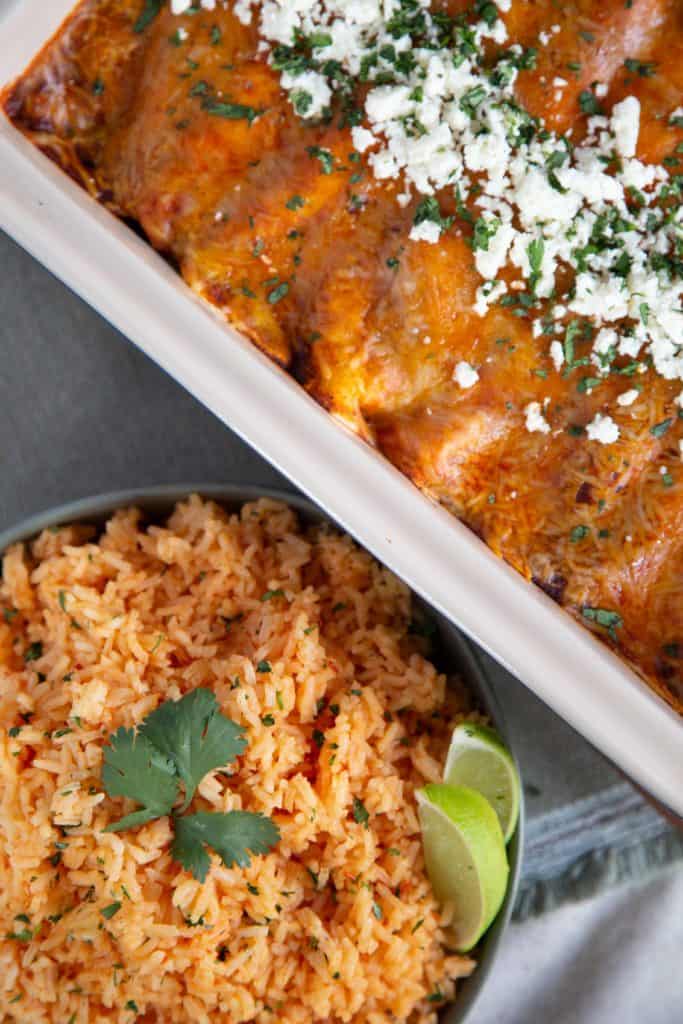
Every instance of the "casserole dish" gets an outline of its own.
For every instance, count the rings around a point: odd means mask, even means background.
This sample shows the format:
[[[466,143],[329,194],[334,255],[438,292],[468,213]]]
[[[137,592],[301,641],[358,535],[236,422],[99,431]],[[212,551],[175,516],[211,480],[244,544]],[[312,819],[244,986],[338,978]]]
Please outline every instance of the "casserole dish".
[[[169,516],[177,504],[192,494],[217,502],[229,512],[238,512],[243,505],[264,498],[283,503],[294,509],[305,526],[326,522],[326,517],[310,503],[301,497],[273,490],[233,485],[192,484],[153,487],[86,498],[36,515],[0,533],[0,553],[14,545],[28,541],[46,530],[53,530],[61,525],[84,524],[102,528],[116,511],[131,506],[141,510],[146,523],[160,522]],[[524,833],[524,808],[522,795],[518,823],[507,849],[510,868],[504,902],[491,927],[475,948],[476,970],[458,984],[456,1002],[441,1011],[440,1020],[445,1024],[459,1024],[467,1018],[489,975],[512,911],[520,879]],[[445,618],[438,616],[435,623],[434,661],[442,671],[457,670],[474,698],[477,709],[485,712],[505,742],[509,743],[504,720],[494,692],[469,643]]]
[[[95,205],[3,120],[0,137],[3,226],[18,240],[66,280],[208,406],[314,497],[378,556],[479,641],[620,766],[668,804],[681,810],[674,769],[680,757],[680,723],[676,715],[613,655],[501,563],[470,532],[420,494],[376,453],[335,423],[288,378],[198,303],[163,261],[125,227]],[[35,19],[30,2],[16,8],[0,32],[0,84],[8,84],[45,43],[72,5],[54,2]]]

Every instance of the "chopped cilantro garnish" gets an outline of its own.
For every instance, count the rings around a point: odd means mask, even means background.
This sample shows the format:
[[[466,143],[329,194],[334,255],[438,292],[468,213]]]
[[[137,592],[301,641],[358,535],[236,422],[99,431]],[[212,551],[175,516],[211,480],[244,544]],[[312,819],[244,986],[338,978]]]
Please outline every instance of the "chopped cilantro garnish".
[[[595,623],[607,629],[611,637],[616,641],[616,629],[620,628],[623,624],[623,618],[615,611],[599,607],[584,606],[581,610],[582,616],[587,620]]]
[[[581,379],[577,385],[577,392],[584,393],[590,391],[599,386],[602,382],[600,378],[586,376]]]
[[[474,118],[478,108],[486,97],[487,93],[486,89],[483,84],[479,84],[467,91],[460,100],[460,107],[469,117]]]
[[[262,112],[251,106],[238,103],[234,103],[216,99],[212,97],[207,97],[202,100],[201,108],[210,115],[232,120],[246,120],[251,124]]]
[[[529,287],[531,292],[535,293],[541,274],[545,247],[543,238],[537,238],[528,244],[526,251],[530,266],[531,272],[529,279]]]
[[[133,32],[140,35],[154,20],[158,15],[164,5],[164,0],[145,0],[144,5],[133,27]]]
[[[590,89],[585,89],[579,95],[579,105],[582,112],[589,115],[597,115],[603,113],[603,108],[596,96]]]
[[[656,438],[661,438],[670,428],[673,422],[673,418],[668,418],[654,425],[650,429],[650,434]]]
[[[438,200],[433,196],[426,196],[419,202],[414,214],[413,221],[414,225],[418,225],[426,221],[436,223],[440,228],[442,232],[446,230],[453,224],[453,217],[444,217],[441,212]]]
[[[318,750],[322,748],[325,742],[325,738],[323,732],[318,729],[315,729],[312,734],[314,742],[318,748]]]
[[[41,642],[38,641],[31,644],[26,650],[24,654],[24,661],[28,663],[41,658],[43,654],[43,647]]]
[[[478,250],[488,251],[491,238],[495,236],[500,226],[500,220],[496,218],[488,218],[483,216],[478,218],[474,224],[473,232],[471,240],[471,246],[474,251]]]
[[[357,823],[363,825],[364,829],[369,829],[369,814],[362,801],[358,797],[353,797],[353,815],[354,819]]]
[[[332,173],[334,165],[334,157],[330,150],[317,146],[307,147],[307,153],[312,157],[318,159],[321,165],[322,173],[328,175]]]
[[[122,904],[118,901],[116,901],[103,908],[100,912],[105,919],[110,920],[120,911]]]
[[[642,77],[653,77],[656,72],[656,62],[648,61],[641,61],[636,59],[628,58],[624,61],[624,65],[629,72],[636,73]]]
[[[277,303],[287,295],[289,291],[289,285],[287,282],[283,282],[268,293],[267,298],[268,303],[272,305]]]

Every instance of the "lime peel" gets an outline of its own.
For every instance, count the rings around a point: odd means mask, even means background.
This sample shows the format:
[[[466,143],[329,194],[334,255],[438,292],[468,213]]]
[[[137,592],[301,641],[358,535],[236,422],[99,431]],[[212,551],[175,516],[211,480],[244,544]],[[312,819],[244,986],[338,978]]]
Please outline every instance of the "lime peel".
[[[453,732],[444,770],[444,782],[453,785],[462,785],[478,791],[487,799],[498,816],[506,844],[510,840],[516,828],[519,815],[521,787],[519,776],[514,759],[495,731],[484,725],[473,722],[464,722],[459,724]]]
[[[504,900],[509,872],[504,840],[498,817],[486,798],[476,791],[467,787],[433,783],[416,792],[427,872],[437,901],[442,904],[453,904],[454,917],[448,931],[448,940],[458,952],[467,952],[476,944],[494,919]]]

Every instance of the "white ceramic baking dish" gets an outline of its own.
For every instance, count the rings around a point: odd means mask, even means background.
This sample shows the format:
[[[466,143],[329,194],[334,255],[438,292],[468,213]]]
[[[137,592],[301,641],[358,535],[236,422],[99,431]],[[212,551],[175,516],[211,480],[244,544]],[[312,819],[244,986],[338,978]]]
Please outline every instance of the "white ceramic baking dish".
[[[216,414],[274,464],[447,617],[451,618],[629,775],[676,812],[683,816],[683,721],[601,643],[491,553],[469,530],[418,492],[396,469],[322,410],[296,384],[200,302],[153,249],[101,207],[33,147],[0,114],[0,226],[129,337]],[[74,0],[0,0],[0,89],[20,73],[58,27]]]

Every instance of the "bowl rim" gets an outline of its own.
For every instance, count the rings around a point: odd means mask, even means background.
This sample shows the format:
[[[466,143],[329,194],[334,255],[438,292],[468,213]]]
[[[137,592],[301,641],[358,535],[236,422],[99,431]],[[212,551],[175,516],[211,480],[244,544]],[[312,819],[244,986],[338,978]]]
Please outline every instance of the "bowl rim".
[[[133,505],[150,515],[164,516],[178,502],[194,494],[227,506],[238,506],[263,498],[286,503],[310,522],[326,522],[347,533],[330,514],[299,493],[282,489],[251,484],[194,482],[156,485],[117,490],[79,498],[33,514],[0,532],[0,566],[6,549],[14,544],[30,541],[45,529],[77,522],[100,524],[118,509]],[[510,922],[521,878],[525,827],[525,800],[522,786],[517,828],[507,847],[510,870],[504,902],[493,924],[475,950],[478,965],[472,975],[458,983],[456,1000],[442,1008],[439,1014],[440,1024],[463,1024],[468,1019],[491,973],[505,933]],[[521,778],[520,767],[500,703],[475,646],[456,626],[410,588],[415,600],[428,611],[437,624],[443,654],[454,660],[466,684],[484,708],[509,749]],[[354,538],[354,543],[364,546]]]

